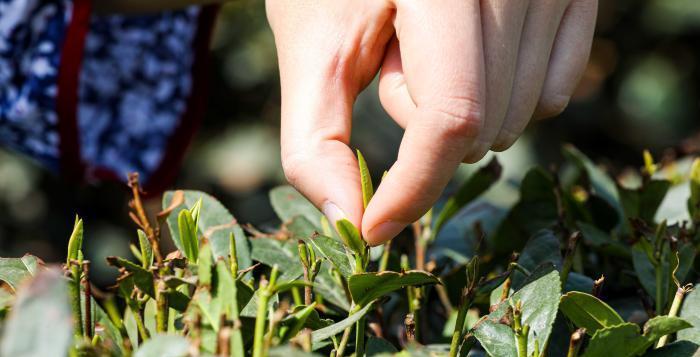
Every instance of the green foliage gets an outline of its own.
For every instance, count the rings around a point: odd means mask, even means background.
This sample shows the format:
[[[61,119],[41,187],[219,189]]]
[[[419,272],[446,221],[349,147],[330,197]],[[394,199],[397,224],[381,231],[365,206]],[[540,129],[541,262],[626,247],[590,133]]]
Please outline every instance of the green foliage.
[[[511,207],[503,207],[481,195],[496,188],[502,170],[495,159],[471,175],[444,204],[412,225],[413,237],[403,237],[377,251],[370,251],[356,226],[344,219],[332,227],[316,208],[288,185],[271,190],[270,199],[282,225],[245,231],[222,204],[209,195],[195,191],[169,191],[163,197],[163,211],[151,218],[145,216],[137,188],[130,213],[137,226],[132,248],[136,261],[117,256],[106,259],[119,273],[116,284],[103,294],[91,292],[89,264],[82,255],[83,221],[77,218],[70,236],[62,273],[47,267],[36,257],[0,258],[0,318],[3,334],[0,351],[3,356],[187,356],[191,354],[233,356],[452,356],[481,355],[522,357],[566,355],[571,344],[570,356],[693,356],[700,346],[700,294],[686,284],[699,281],[697,251],[700,244],[700,231],[697,217],[700,188],[698,161],[687,174],[668,176],[665,168],[647,154],[636,186],[622,186],[572,146],[564,148],[566,160],[558,170],[530,169],[519,185],[520,196]],[[656,222],[669,196],[678,185],[690,185],[687,198],[676,199],[692,220]],[[364,206],[368,204],[374,191],[366,161],[358,151]],[[160,233],[167,228],[177,251],[163,253]]]

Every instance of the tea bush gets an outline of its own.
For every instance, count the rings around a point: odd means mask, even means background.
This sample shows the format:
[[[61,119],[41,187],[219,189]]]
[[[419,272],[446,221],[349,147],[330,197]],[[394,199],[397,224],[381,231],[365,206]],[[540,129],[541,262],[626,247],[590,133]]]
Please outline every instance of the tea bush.
[[[277,230],[263,231],[240,223],[215,198],[198,191],[170,191],[164,195],[162,212],[148,218],[142,203],[137,174],[129,177],[133,196],[129,213],[137,227],[131,257],[109,257],[107,262],[120,272],[115,285],[105,293],[90,285],[90,262],[83,258],[83,222],[77,218],[68,242],[67,259],[62,267],[46,265],[35,256],[0,259],[2,335],[1,356],[308,356],[323,355],[336,356],[469,356],[527,357],[534,356],[692,356],[700,354],[700,294],[688,283],[698,281],[696,254],[700,243],[700,159],[656,164],[647,152],[643,169],[611,178],[573,147],[564,147],[566,162],[560,168],[530,170],[519,185],[520,197],[512,207],[500,207],[482,196],[501,178],[501,167],[495,159],[472,174],[454,193],[410,227],[413,239],[400,238],[381,247],[368,248],[358,229],[345,219],[332,227],[323,215],[290,186],[277,187],[270,192],[271,203],[283,224]],[[365,206],[371,200],[373,188],[363,157],[358,153]],[[165,255],[160,248],[161,231],[166,229],[178,250]]]

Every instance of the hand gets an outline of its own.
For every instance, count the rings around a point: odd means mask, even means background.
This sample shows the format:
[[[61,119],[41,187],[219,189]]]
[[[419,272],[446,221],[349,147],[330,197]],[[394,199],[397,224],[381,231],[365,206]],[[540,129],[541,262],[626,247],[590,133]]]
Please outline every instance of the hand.
[[[266,0],[268,18],[274,33],[279,57],[282,98],[282,162],[287,179],[326,214],[332,222],[345,217],[362,228],[363,236],[372,246],[390,239],[423,214],[433,205],[461,162],[475,162],[490,150],[504,150],[513,144],[532,118],[557,115],[565,108],[586,65],[593,35],[598,0]],[[364,213],[356,159],[349,147],[352,107],[356,97],[380,70],[379,94],[383,106],[394,120],[406,129],[396,161],[382,182]]]

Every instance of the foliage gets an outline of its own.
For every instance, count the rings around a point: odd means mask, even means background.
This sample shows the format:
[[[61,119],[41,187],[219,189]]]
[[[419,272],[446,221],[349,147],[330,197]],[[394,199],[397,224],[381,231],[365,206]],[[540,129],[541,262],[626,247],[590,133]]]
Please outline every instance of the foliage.
[[[459,356],[488,354],[496,357],[567,356],[692,356],[700,350],[700,295],[689,283],[698,281],[696,252],[700,244],[700,164],[696,160],[685,181],[667,177],[669,164],[656,163],[646,152],[637,187],[623,186],[573,147],[564,148],[566,163],[556,170],[532,169],[520,185],[520,198],[511,208],[499,208],[483,197],[500,179],[501,167],[495,159],[465,180],[456,193],[412,225],[413,239],[398,238],[397,243],[370,249],[362,238],[360,230],[347,220],[331,222],[291,187],[277,187],[270,192],[271,203],[281,220],[280,228],[264,232],[249,226],[243,227],[219,201],[199,191],[171,191],[164,195],[162,212],[150,218],[144,210],[137,175],[129,178],[133,196],[130,215],[137,227],[132,248],[136,260],[109,256],[108,263],[120,271],[115,286],[100,294],[90,283],[90,262],[83,258],[83,242],[91,237],[77,217],[63,267],[50,266],[33,256],[0,259],[0,312],[3,333],[0,348],[3,356],[268,356],[364,355],[373,356]],[[687,221],[672,222],[660,218],[667,193],[678,185],[690,185],[689,196],[679,203],[688,210]],[[444,242],[447,226],[464,226],[456,232],[472,231],[464,246],[432,250]],[[358,152],[364,205],[370,202],[374,189],[364,158]],[[164,255],[161,251],[161,232],[167,229],[177,250]],[[483,215],[482,210],[501,214]]]

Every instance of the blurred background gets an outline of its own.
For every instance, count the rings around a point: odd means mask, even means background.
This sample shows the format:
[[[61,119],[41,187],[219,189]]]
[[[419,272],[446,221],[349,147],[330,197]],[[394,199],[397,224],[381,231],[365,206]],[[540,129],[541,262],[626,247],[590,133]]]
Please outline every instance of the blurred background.
[[[568,109],[556,119],[534,123],[512,149],[498,155],[506,171],[499,197],[504,205],[518,198],[514,186],[530,165],[548,165],[561,161],[561,144],[570,142],[614,173],[642,165],[641,151],[648,148],[657,158],[689,155],[700,150],[700,1],[696,0],[601,0],[597,31],[588,68]],[[264,229],[278,223],[268,203],[267,190],[284,182],[279,159],[279,82],[273,38],[267,26],[263,1],[239,0],[222,7],[213,39],[208,113],[186,157],[179,176],[173,187],[203,190],[220,199],[241,222],[248,222]],[[106,255],[129,255],[128,244],[136,239],[135,227],[127,217],[128,190],[117,184],[89,187],[70,185],[22,157],[0,149],[0,256],[20,256],[28,251],[52,263],[63,260],[66,243],[76,212],[85,219],[86,253],[93,262],[96,284],[109,284],[116,272],[102,264]],[[390,166],[395,157],[403,131],[386,115],[379,103],[374,82],[360,97],[356,105],[352,144],[363,152],[375,177]],[[478,165],[460,168],[460,176]]]

